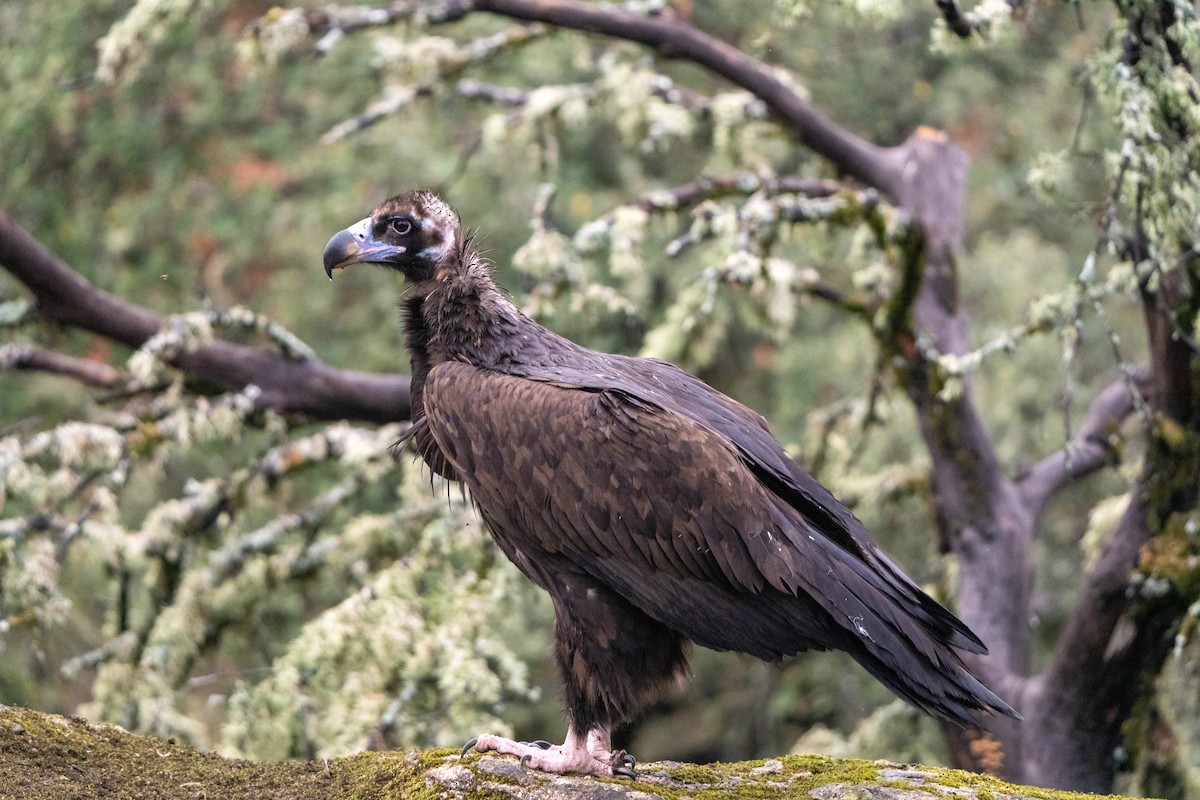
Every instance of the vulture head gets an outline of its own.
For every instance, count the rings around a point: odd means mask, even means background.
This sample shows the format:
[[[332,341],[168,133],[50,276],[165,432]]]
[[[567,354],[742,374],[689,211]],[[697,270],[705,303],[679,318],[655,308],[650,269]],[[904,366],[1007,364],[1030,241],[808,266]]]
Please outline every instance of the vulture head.
[[[359,263],[381,264],[400,271],[410,283],[419,283],[434,278],[438,267],[458,247],[459,219],[456,213],[436,195],[426,190],[413,190],[384,201],[367,217],[333,236],[326,245],[323,257],[325,271],[332,280],[333,271]]]

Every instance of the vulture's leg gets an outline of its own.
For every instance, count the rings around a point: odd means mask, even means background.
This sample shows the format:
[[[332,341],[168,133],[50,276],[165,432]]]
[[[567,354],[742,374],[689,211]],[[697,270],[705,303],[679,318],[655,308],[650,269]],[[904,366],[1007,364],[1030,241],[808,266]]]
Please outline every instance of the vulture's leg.
[[[496,752],[517,756],[522,764],[545,772],[590,774],[605,777],[621,776],[633,778],[634,759],[621,751],[614,754],[611,749],[609,729],[595,729],[583,736],[570,727],[563,745],[550,745],[544,742],[527,743],[487,734],[472,739],[464,748],[464,754],[474,749],[480,752]]]
[[[556,659],[563,682],[563,693],[569,725],[565,743],[543,749],[544,742],[528,744],[488,735],[478,737],[463,750],[496,751],[517,756],[526,765],[548,772],[633,777],[634,758],[622,750],[612,751],[611,729],[637,714],[641,708],[671,686],[674,678],[685,666],[686,639],[657,622],[592,578],[577,573],[556,575],[557,582],[549,588],[556,605]]]

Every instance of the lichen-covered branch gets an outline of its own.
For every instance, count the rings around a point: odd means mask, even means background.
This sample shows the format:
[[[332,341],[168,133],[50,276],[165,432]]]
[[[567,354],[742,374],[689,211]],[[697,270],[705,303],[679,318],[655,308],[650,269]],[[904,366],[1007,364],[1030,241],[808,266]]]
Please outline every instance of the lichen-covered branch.
[[[286,354],[215,339],[211,343],[177,353],[169,361],[194,379],[236,391],[253,384],[260,390],[255,401],[259,407],[326,420],[349,419],[377,422],[406,420],[410,414],[408,378],[397,375],[377,375],[333,368],[314,358],[295,359],[295,353]],[[115,296],[93,285],[41,244],[4,213],[0,211],[0,264],[33,293],[38,311],[49,321],[84,329],[132,348],[139,348],[164,328],[165,320],[148,309]]]
[[[430,47],[421,60],[420,72],[425,76],[421,81],[390,87],[383,96],[361,113],[334,126],[321,139],[322,143],[329,144],[367,128],[402,110],[417,98],[430,95],[468,68],[485,62],[498,54],[507,52],[515,46],[535,41],[547,33],[546,27],[539,24],[531,24],[512,28],[449,50]]]
[[[0,346],[0,370],[8,369],[46,372],[73,378],[93,387],[107,389],[116,389],[125,385],[129,378],[121,370],[104,362],[71,356],[37,347],[8,343]]]
[[[504,17],[599,34],[647,45],[666,57],[690,60],[751,93],[804,143],[843,172],[895,196],[903,182],[901,154],[877,147],[835,123],[812,104],[804,93],[780,77],[774,69],[725,42],[701,30],[676,14],[645,15],[613,6],[572,2],[568,0],[477,0],[471,3],[453,4],[454,12],[444,19],[456,19],[475,11],[491,12]],[[403,14],[411,15],[413,6],[398,3]],[[443,20],[430,16],[430,23]]]
[[[666,14],[650,17],[567,0],[477,0],[473,8],[512,18],[541,22],[566,28],[596,33],[648,45],[666,57],[690,60],[751,93],[767,105],[773,115],[794,131],[801,141],[845,172],[866,184],[891,190],[899,185],[900,176],[882,150],[839,126],[821,112],[800,92],[784,81],[768,66],[725,42],[702,31],[679,16]]]

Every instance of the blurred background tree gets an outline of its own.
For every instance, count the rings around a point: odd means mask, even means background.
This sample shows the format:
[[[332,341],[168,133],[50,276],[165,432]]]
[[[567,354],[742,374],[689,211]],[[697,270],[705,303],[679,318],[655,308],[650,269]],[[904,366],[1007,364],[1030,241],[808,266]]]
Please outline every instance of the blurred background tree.
[[[971,766],[1029,782],[1182,797],[1200,790],[1200,698],[1197,344],[1197,16],[1191,3],[799,2],[571,4],[455,0],[339,7],[183,0],[51,4],[13,0],[0,7],[0,205],[0,367],[0,700],[102,719],[252,757],[324,756],[367,747],[454,745],[485,728],[540,735],[559,722],[548,655],[551,609],[496,551],[462,498],[389,449],[408,414],[402,381],[321,371],[322,399],[305,380],[328,364],[365,373],[405,372],[395,298],[380,273],[325,284],[318,261],[325,239],[387,196],[418,184],[441,190],[479,236],[520,305],[553,329],[595,348],[671,358],[765,415],[799,461],[848,503],[906,570],[961,613],[994,649],[978,669],[1029,719],[991,733],[938,730],[836,654],[815,654],[783,668],[728,654],[696,653],[691,681],[624,735],[640,758],[735,759],[800,749]],[[135,305],[96,303],[95,286]]]

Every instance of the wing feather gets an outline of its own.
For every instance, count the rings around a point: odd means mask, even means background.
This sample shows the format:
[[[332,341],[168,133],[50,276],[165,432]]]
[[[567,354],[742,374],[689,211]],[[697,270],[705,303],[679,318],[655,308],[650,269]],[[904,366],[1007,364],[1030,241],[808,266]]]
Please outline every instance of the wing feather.
[[[771,432],[765,418],[668,362],[596,353],[546,331],[556,338],[557,349],[570,354],[554,366],[512,365],[511,374],[566,387],[597,391],[627,398],[632,408],[657,408],[679,414],[725,438],[737,450],[746,466],[763,485],[809,521],[820,537],[836,545],[861,566],[859,574],[894,601],[912,607],[912,613],[954,647],[984,655],[988,649],[968,627],[926,595],[876,547],[861,522],[825,488],[791,460]]]
[[[693,581],[693,603],[708,587],[733,594],[761,595],[769,586],[791,597],[803,593],[837,619],[840,627],[856,631],[868,613],[859,597],[870,585],[847,587],[857,574],[837,560],[840,553],[805,518],[762,486],[735,447],[725,439],[682,415],[654,408],[629,405],[605,393],[573,391],[455,364],[436,367],[426,382],[426,405],[431,427],[440,446],[491,520],[525,549],[535,545],[548,554],[564,554],[586,569],[621,575],[626,597],[658,619],[670,614],[656,589],[659,576],[669,575]],[[555,450],[560,467],[551,480],[527,464],[543,462],[546,450]],[[822,642],[793,642],[776,632],[776,657]],[[715,641],[724,648],[738,647],[737,640]],[[757,603],[769,610],[771,601]],[[509,454],[503,462],[494,454]]]

